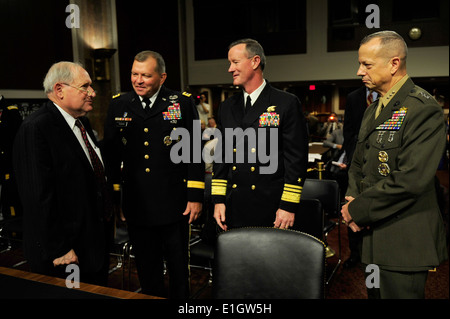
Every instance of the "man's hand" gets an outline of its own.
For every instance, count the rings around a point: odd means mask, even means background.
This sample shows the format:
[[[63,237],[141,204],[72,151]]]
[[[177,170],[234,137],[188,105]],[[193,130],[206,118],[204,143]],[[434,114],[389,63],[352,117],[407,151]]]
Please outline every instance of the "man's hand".
[[[189,224],[190,224],[194,221],[200,216],[202,209],[202,203],[198,202],[188,202],[186,208],[185,213],[184,211],[183,215],[189,215],[190,213]]]
[[[227,226],[225,223],[226,219],[225,218],[225,214],[226,208],[225,204],[215,204],[214,209],[214,217],[219,227],[225,231],[227,230]]]
[[[71,249],[68,253],[61,257],[54,259],[53,262],[54,266],[68,265],[69,264],[78,263],[78,258],[73,249]]]
[[[278,209],[276,213],[276,218],[274,223],[274,227],[277,228],[286,229],[293,226],[295,218],[295,214],[281,209]]]
[[[350,203],[350,202],[354,200],[354,198],[350,196],[346,196],[345,198],[348,202],[342,207],[341,212],[343,219],[352,230],[353,232],[357,232],[362,230],[353,220],[348,210],[348,206]]]

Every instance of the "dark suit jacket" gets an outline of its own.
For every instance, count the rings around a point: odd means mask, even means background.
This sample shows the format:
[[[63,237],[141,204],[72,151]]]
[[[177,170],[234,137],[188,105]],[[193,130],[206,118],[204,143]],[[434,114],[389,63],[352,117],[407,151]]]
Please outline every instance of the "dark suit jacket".
[[[445,128],[442,109],[428,92],[415,85],[409,78],[375,120],[376,103],[372,104],[365,113],[358,138],[358,142],[349,173],[349,183],[347,194],[356,198],[349,205],[349,212],[358,226],[371,226],[363,235],[362,261],[367,264],[376,264],[387,269],[412,271],[422,270],[436,266],[447,258],[447,251],[444,227],[436,196],[434,181],[435,173],[445,145]],[[397,131],[395,128],[402,111],[407,112]]]
[[[53,102],[49,101],[25,120],[20,128],[15,141],[14,152],[14,163],[19,191],[24,209],[24,245],[25,255],[32,269],[39,272],[46,267],[53,267],[52,261],[73,249],[78,257],[81,272],[97,272],[103,265],[106,248],[104,229],[102,199],[99,193],[92,167],[78,140]],[[87,118],[81,118],[83,123],[91,137],[95,141]]]
[[[234,95],[222,103],[218,111],[218,127],[222,135],[222,163],[215,162],[212,184],[212,195],[214,203],[226,203],[226,224],[231,227],[252,226],[265,226],[272,227],[275,220],[275,214],[278,208],[294,213],[298,210],[301,192],[306,174],[308,158],[308,138],[306,124],[298,98],[291,94],[278,90],[268,83],[248,113],[244,115],[244,100],[242,92]],[[277,160],[276,170],[269,174],[262,174],[261,169],[275,163],[265,163],[258,155],[252,164],[251,154],[260,155],[261,148],[265,147],[265,155],[270,153],[270,141],[279,154],[271,154],[270,158]],[[226,129],[252,130],[256,136],[256,145],[248,145],[248,140],[244,138],[229,139],[226,135]],[[266,117],[270,106],[275,107],[272,113],[279,118],[279,124],[267,126]],[[243,151],[244,160],[239,160],[239,150]],[[233,154],[228,154],[234,152],[235,148],[237,152]],[[226,159],[231,155],[231,160]]]
[[[344,124],[343,128],[344,140],[343,149],[345,150],[348,162],[351,162],[356,145],[359,131],[361,126],[361,122],[364,114],[367,108],[366,95],[366,87],[364,86],[352,92],[347,96],[347,102],[345,107]]]
[[[149,114],[145,113],[138,95],[132,92],[115,97],[110,103],[104,133],[105,162],[109,182],[115,185],[116,193],[121,185],[123,193],[122,208],[129,225],[150,226],[165,225],[176,222],[181,221],[188,201],[203,202],[204,186],[204,164],[201,160],[201,132],[199,123],[196,138],[199,148],[194,150],[191,143],[194,137],[193,126],[193,120],[198,120],[198,115],[193,99],[179,92],[168,89],[163,86]],[[184,151],[190,150],[190,160],[186,162],[176,163],[172,161],[171,150],[180,146],[180,142],[187,147]],[[170,138],[172,131],[179,132],[183,131],[188,132],[190,136],[185,136],[179,140]],[[167,113],[175,106],[179,106],[180,114],[174,114],[172,119],[168,118]]]

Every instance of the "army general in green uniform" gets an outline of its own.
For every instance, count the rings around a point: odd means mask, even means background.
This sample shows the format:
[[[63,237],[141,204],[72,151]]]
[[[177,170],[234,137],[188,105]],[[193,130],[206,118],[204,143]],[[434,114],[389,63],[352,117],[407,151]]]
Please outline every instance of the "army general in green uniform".
[[[379,100],[370,105],[365,112],[358,138],[358,142],[349,173],[349,186],[345,197],[349,201],[342,209],[343,219],[353,231],[363,231],[362,263],[377,265],[380,270],[379,288],[368,288],[369,297],[388,299],[399,298],[424,298],[425,286],[428,270],[432,269],[448,258],[444,227],[437,201],[434,179],[437,168],[445,146],[445,128],[442,110],[430,94],[413,83],[406,71],[407,46],[401,36],[391,31],[382,31],[368,36],[362,40],[359,50],[359,69],[357,73],[368,88],[381,94]]]

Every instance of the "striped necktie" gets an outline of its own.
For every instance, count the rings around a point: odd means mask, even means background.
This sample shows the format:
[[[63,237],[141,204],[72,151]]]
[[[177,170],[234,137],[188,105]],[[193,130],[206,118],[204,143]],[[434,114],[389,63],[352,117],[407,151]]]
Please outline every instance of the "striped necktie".
[[[75,124],[80,130],[82,135],[83,140],[88,150],[94,172],[96,178],[97,184],[100,188],[103,200],[105,217],[107,218],[111,216],[112,212],[112,203],[109,192],[107,191],[106,180],[103,164],[89,141],[84,127],[79,119],[76,119]]]
[[[373,95],[372,93],[374,92],[370,91],[369,92],[369,93],[367,97],[367,106],[370,106],[373,102]]]

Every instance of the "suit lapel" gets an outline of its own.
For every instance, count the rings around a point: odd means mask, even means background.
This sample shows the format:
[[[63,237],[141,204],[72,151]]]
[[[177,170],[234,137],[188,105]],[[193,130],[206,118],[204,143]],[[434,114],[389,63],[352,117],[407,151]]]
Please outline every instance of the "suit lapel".
[[[178,95],[168,96],[168,92],[166,88],[162,86],[149,114],[150,117],[157,116],[162,116],[162,112],[167,111],[168,106],[169,106],[178,101],[180,97]]]
[[[244,110],[244,103],[243,92],[239,92],[241,93],[236,94],[236,103],[231,103],[232,112],[231,112],[233,116],[239,127],[242,126],[244,115],[245,115]]]
[[[54,117],[54,122],[56,129],[57,133],[60,137],[64,144],[68,144],[69,148],[74,151],[75,155],[79,157],[83,164],[89,167],[91,172],[93,171],[90,163],[84,151],[75,135],[60,112],[52,102],[47,103],[47,108]]]
[[[148,117],[144,109],[143,108],[142,103],[138,95],[134,92],[133,92],[130,105],[130,110],[135,114],[142,118]]]

